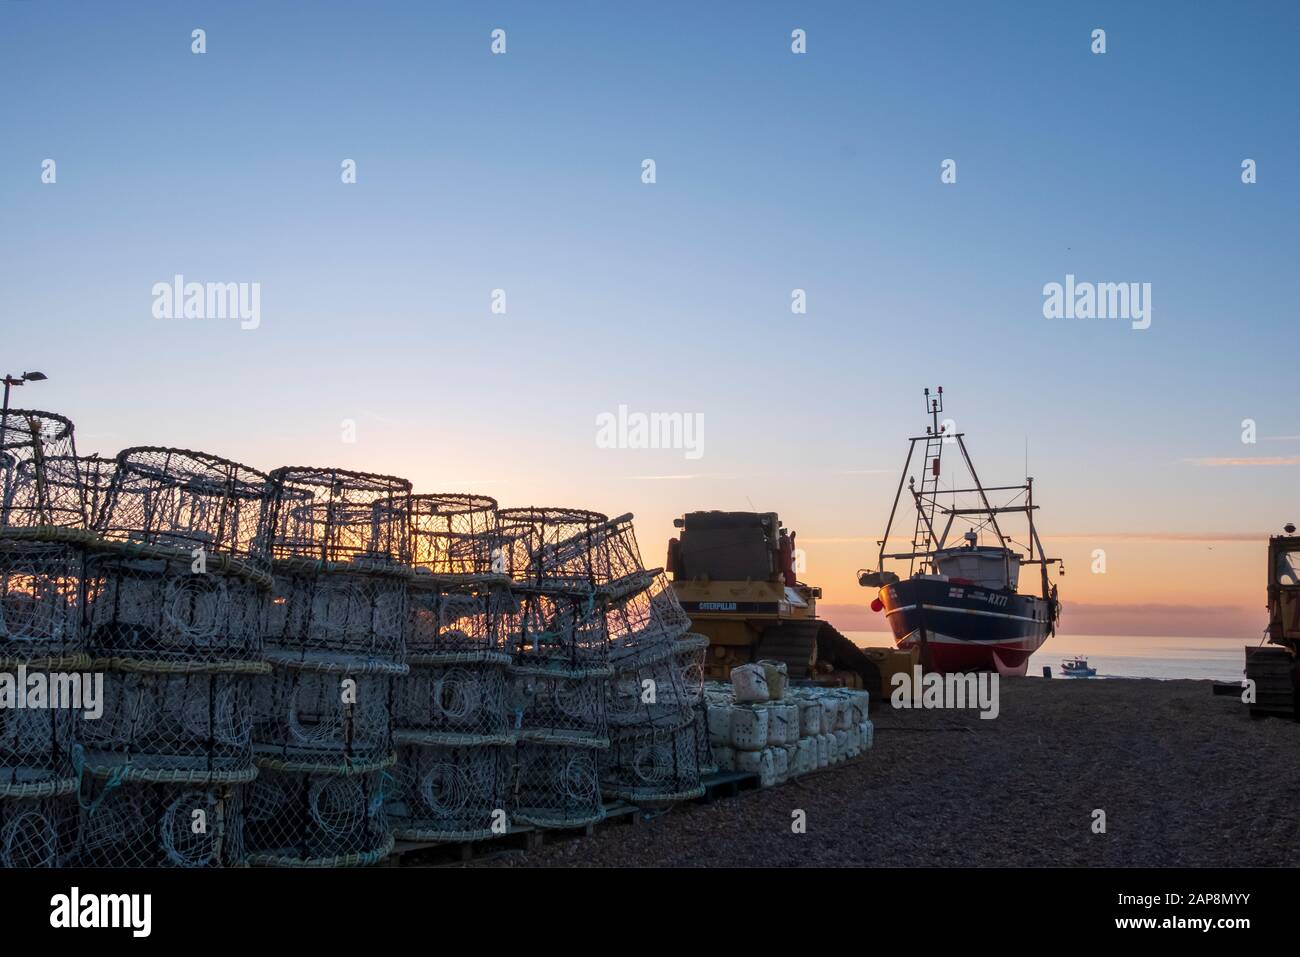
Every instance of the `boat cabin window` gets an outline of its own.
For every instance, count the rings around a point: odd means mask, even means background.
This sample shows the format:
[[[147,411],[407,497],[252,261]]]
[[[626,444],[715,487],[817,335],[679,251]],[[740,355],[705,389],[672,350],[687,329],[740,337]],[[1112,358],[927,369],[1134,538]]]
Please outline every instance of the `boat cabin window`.
[[[1279,553],[1277,558],[1276,579],[1278,584],[1286,586],[1300,585],[1300,549]]]

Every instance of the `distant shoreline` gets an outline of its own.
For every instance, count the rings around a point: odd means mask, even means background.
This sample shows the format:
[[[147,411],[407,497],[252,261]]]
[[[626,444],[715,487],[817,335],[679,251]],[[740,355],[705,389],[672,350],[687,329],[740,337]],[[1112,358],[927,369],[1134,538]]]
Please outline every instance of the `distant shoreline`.
[[[1063,657],[1077,655],[1087,657],[1091,666],[1108,679],[1120,678],[1207,681],[1240,679],[1244,668],[1245,647],[1258,644],[1259,640],[1166,636],[1081,635],[1053,635],[1029,661],[1029,675],[1041,676],[1043,666],[1051,667],[1054,677],[1059,677],[1059,665]],[[859,647],[893,647],[891,633],[849,631],[843,633]],[[1063,679],[1073,681],[1088,679]]]

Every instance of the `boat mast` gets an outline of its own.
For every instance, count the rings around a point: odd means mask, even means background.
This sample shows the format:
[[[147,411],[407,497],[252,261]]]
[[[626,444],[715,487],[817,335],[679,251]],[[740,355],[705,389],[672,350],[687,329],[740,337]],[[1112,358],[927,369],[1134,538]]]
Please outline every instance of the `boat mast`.
[[[928,388],[924,389],[927,411],[931,416],[932,424],[926,428],[926,446],[919,491],[909,483],[917,508],[917,515],[912,542],[913,558],[910,573],[914,573],[916,557],[932,553],[937,543],[933,520],[937,504],[939,477],[941,473],[941,461],[944,442],[944,427],[939,424],[939,417],[943,410],[943,388],[939,386],[933,398]]]
[[[942,387],[938,387],[936,398],[931,398],[929,387],[924,389],[926,408],[932,419],[932,425],[927,427],[925,436],[910,437],[908,452],[900,478],[883,537],[878,541],[879,549],[877,571],[883,575],[885,559],[908,559],[910,563],[909,575],[914,571],[917,557],[925,558],[929,553],[931,544],[937,540],[932,521],[935,504],[942,446],[943,429],[939,424],[938,416],[942,411]],[[889,539],[905,481],[917,508],[917,516],[909,553],[887,554]],[[916,444],[922,441],[926,443],[922,464],[922,485],[919,493],[915,486],[915,479],[909,476],[910,464],[916,449]]]
[[[1046,566],[1059,563],[1060,559],[1047,557],[1034,524],[1033,479],[1027,476],[1025,484],[984,488],[964,442],[964,432],[948,433],[939,418],[943,410],[943,388],[939,387],[933,396],[928,388],[924,390],[926,409],[932,420],[924,435],[910,437],[908,452],[883,537],[878,542],[879,547],[876,581],[860,576],[860,582],[875,584],[884,579],[884,560],[909,560],[911,574],[915,574],[917,558],[930,563],[933,572],[933,553],[945,548],[955,518],[980,518],[979,526],[987,526],[1004,552],[1008,580],[1013,557],[1009,538],[1002,533],[997,517],[1001,513],[1025,513],[1029,524],[1028,558],[1019,560],[1020,565],[1040,564],[1043,598],[1051,597]],[[973,487],[949,489],[955,498],[951,507],[938,505],[943,444],[955,441],[972,480]],[[905,482],[913,498],[917,511],[910,552],[888,553],[888,542]],[[1022,503],[994,506],[988,497],[988,492],[1003,493],[1024,492],[1026,497]],[[925,442],[921,468],[921,483],[918,489],[915,477],[908,475],[918,442]],[[978,507],[960,507],[955,499],[960,495],[978,495]],[[934,526],[935,513],[944,513],[948,518],[940,533]]]

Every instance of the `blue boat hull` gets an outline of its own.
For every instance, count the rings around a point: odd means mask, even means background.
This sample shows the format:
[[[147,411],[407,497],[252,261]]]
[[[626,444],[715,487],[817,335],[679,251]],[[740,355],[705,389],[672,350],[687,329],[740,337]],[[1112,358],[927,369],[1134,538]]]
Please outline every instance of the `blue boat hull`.
[[[1027,670],[1029,658],[1054,630],[1053,602],[1005,590],[990,589],[937,576],[918,576],[881,588],[880,597],[897,645],[903,648],[920,647],[923,661],[928,669],[944,672],[993,671],[1009,675],[1024,675]]]

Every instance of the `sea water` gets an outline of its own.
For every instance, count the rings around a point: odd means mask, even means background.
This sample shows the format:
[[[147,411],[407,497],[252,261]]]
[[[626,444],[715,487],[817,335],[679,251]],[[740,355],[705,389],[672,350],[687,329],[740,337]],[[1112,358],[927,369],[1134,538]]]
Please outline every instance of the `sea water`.
[[[1054,678],[1062,677],[1060,666],[1062,658],[1077,656],[1087,657],[1090,667],[1097,669],[1097,677],[1119,677],[1237,681],[1244,676],[1244,645],[1260,643],[1243,639],[1059,634],[1050,638],[1030,660],[1028,670],[1029,676],[1041,676],[1043,666],[1050,666]],[[861,647],[883,647],[892,645],[892,636],[884,632],[846,632],[847,637]]]

